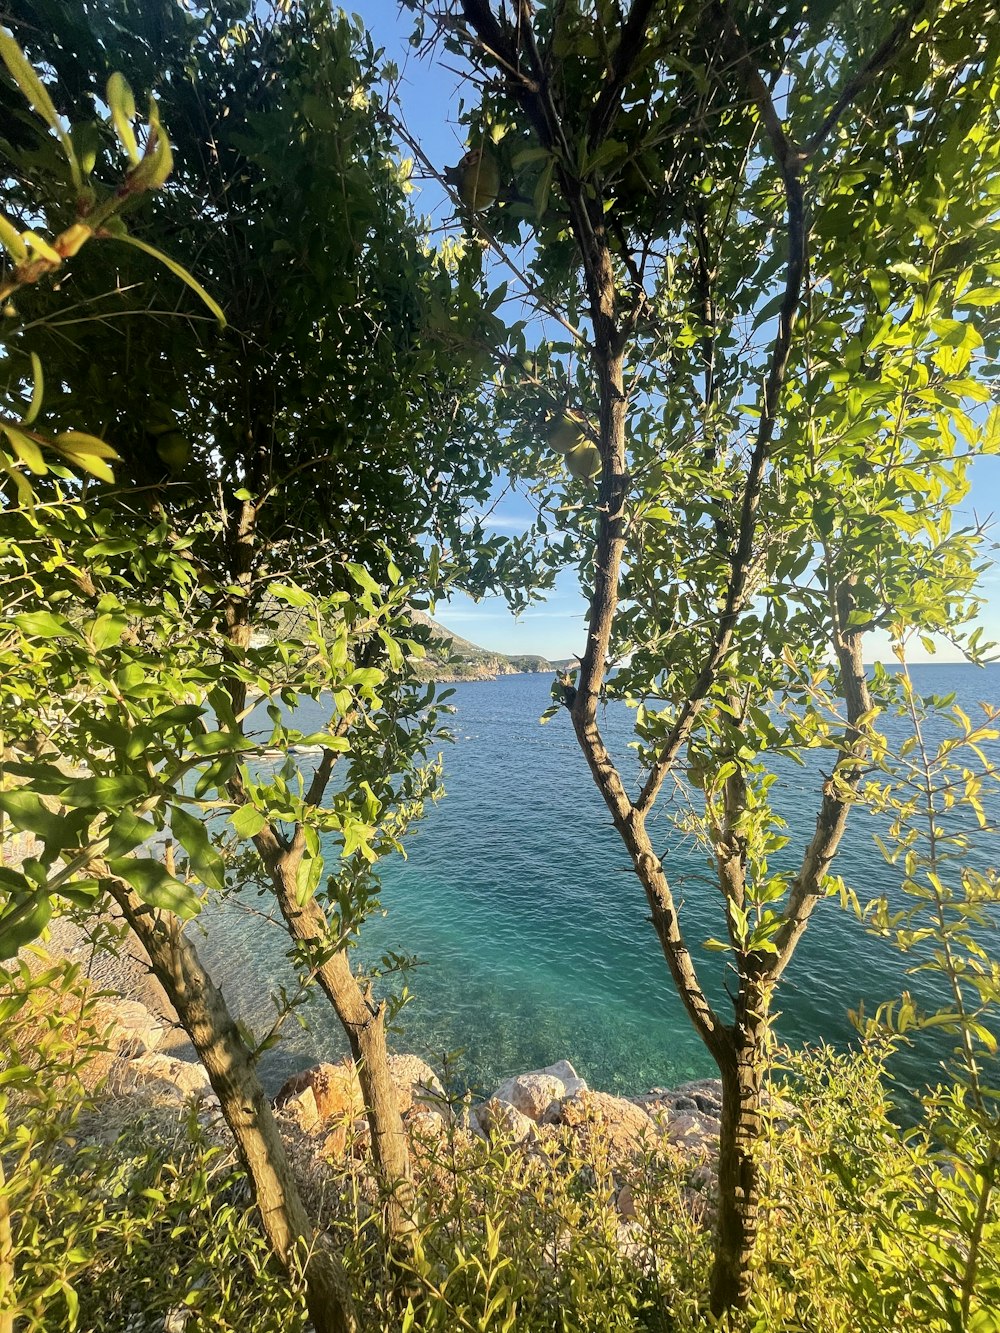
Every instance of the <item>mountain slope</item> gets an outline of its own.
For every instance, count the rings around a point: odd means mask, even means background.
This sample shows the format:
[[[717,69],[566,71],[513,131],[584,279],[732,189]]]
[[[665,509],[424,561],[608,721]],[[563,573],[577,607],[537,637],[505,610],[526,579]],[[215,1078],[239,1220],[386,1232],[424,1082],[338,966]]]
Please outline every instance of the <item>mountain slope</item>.
[[[412,611],[413,621],[429,630],[428,656],[421,665],[420,674],[428,679],[443,681],[482,680],[521,672],[544,673],[552,670],[551,664],[543,657],[533,654],[507,655],[484,648],[454,633],[421,611]]]

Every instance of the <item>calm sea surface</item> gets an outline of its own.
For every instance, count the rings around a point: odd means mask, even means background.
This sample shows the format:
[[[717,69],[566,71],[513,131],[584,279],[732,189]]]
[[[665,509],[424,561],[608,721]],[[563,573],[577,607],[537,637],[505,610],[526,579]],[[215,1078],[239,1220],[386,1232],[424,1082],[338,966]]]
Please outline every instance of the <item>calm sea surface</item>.
[[[593,1087],[633,1093],[715,1072],[674,993],[638,886],[563,714],[542,728],[537,720],[549,701],[550,677],[520,675],[455,687],[454,744],[445,750],[447,797],[427,813],[408,843],[408,859],[385,864],[382,902],[387,914],[365,924],[358,959],[372,962],[389,950],[418,956],[419,964],[405,978],[412,997],[398,1019],[395,1048],[420,1052],[439,1066],[444,1053],[456,1054],[454,1082],[488,1090],[507,1075],[568,1057]],[[788,1042],[851,1040],[850,1010],[863,999],[870,1008],[908,986],[919,993],[920,978],[904,978],[904,963],[888,944],[867,934],[834,900],[820,903],[778,994],[778,1034]],[[270,1024],[269,992],[291,981],[283,932],[262,917],[268,900],[252,898],[253,913],[228,902],[205,913],[199,950],[220,976],[232,1007],[258,1028]],[[716,1003],[725,1007],[723,955],[702,950],[702,940],[724,934],[719,895],[704,854],[681,840],[664,816],[654,834],[680,902],[685,933]],[[290,1021],[280,1050],[268,1058],[268,1081],[318,1057],[337,1058],[347,1047],[332,1014],[320,1003],[308,1007],[308,1031]],[[899,881],[873,842],[875,820],[857,811],[835,868],[864,901]],[[930,666],[912,670],[917,688],[926,693],[954,692],[969,713],[979,699],[1000,703],[1000,667]],[[792,838],[790,853],[799,852],[815,826],[819,779],[818,766],[781,768],[778,802]],[[944,1047],[921,1042],[902,1056],[898,1072],[909,1085],[933,1079]],[[604,715],[605,732],[618,761],[630,772],[630,710],[613,704]],[[983,865],[1000,860],[995,833],[977,844],[976,860]]]

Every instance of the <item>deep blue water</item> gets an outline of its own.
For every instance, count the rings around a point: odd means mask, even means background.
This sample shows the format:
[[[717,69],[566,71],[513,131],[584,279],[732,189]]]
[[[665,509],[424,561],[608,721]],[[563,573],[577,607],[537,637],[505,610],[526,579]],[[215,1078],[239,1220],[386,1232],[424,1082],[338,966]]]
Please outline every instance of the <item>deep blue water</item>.
[[[550,676],[514,676],[455,687],[454,744],[445,750],[447,797],[429,811],[408,842],[408,859],[385,864],[382,902],[387,914],[366,923],[357,957],[377,960],[387,949],[416,955],[422,962],[405,977],[413,997],[399,1016],[395,1048],[418,1051],[440,1066],[442,1054],[461,1051],[453,1071],[456,1084],[488,1089],[508,1074],[568,1058],[595,1087],[629,1093],[714,1072],[674,993],[641,894],[564,715],[542,728],[537,720],[549,701]],[[783,1040],[847,1042],[854,1033],[847,1013],[863,998],[870,1009],[909,985],[900,956],[831,901],[820,902],[778,993],[778,1033]],[[230,1004],[257,1027],[271,1021],[260,999],[289,978],[283,932],[260,917],[227,903],[204,912],[201,953],[222,977]],[[681,906],[685,932],[715,1002],[724,1008],[724,955],[702,951],[702,940],[724,934],[719,895],[703,853],[685,843],[661,817],[659,847]],[[899,880],[873,843],[874,819],[855,811],[835,868],[865,901]],[[291,1021],[279,1054],[269,1058],[269,1079],[318,1056],[335,1057],[347,1049],[333,1015],[320,1003],[310,1007],[308,1032]],[[781,767],[778,804],[788,823],[793,864],[816,824],[820,759],[813,767]],[[955,691],[968,712],[978,700],[1000,701],[1000,667],[932,666],[913,668],[914,681],[924,693]],[[944,1046],[921,1041],[900,1058],[900,1075],[911,1085],[933,1080]],[[630,774],[630,712],[621,704],[607,708],[603,726],[617,759]],[[981,864],[1000,860],[992,833],[975,850]]]

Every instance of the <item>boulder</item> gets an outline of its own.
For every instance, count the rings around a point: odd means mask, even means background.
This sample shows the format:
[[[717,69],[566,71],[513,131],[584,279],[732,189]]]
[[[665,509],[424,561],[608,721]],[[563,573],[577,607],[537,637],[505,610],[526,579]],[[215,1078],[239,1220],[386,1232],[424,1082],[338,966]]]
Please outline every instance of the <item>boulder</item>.
[[[443,1114],[447,1109],[446,1091],[432,1067],[419,1057],[412,1054],[393,1054],[388,1057],[389,1071],[396,1090],[400,1114],[407,1117],[429,1110]]]
[[[141,1066],[150,1078],[162,1079],[173,1084],[184,1097],[213,1095],[208,1074],[200,1063],[181,1060],[162,1053],[154,1053],[143,1056],[132,1062],[133,1066]]]
[[[722,1085],[719,1079],[704,1079],[686,1083],[673,1090],[657,1088],[648,1093],[629,1099],[648,1113],[664,1129],[677,1113],[700,1113],[718,1120],[721,1116]]]
[[[655,1124],[643,1108],[628,1100],[605,1093],[585,1090],[563,1101],[561,1111],[561,1121],[588,1139],[595,1130],[600,1134],[613,1161],[621,1161],[643,1155],[660,1137]]]
[[[670,1117],[666,1124],[665,1137],[667,1142],[686,1151],[691,1151],[708,1153],[717,1151],[719,1126],[718,1121],[703,1113],[696,1111],[681,1111]]]
[[[181,1060],[162,1053],[154,1053],[118,1061],[111,1076],[124,1093],[136,1093],[147,1099],[177,1101],[194,1096],[200,1099],[213,1095],[207,1074],[201,1064]]]
[[[310,1086],[305,1086],[298,1092],[282,1101],[275,1109],[283,1117],[295,1124],[300,1131],[307,1135],[318,1133],[323,1123],[318,1111],[313,1090]]]
[[[111,1002],[100,1002],[95,1011],[95,1022],[97,1026],[107,1028],[106,1039],[112,1051],[127,1058],[155,1051],[164,1037],[164,1024],[140,1002],[118,998]]]
[[[435,1110],[417,1110],[407,1117],[406,1125],[408,1133],[413,1137],[429,1140],[435,1140],[440,1139],[447,1129],[447,1122],[444,1116]]]
[[[274,1100],[275,1110],[281,1110],[293,1099],[300,1096],[307,1088],[311,1090],[319,1120],[323,1124],[334,1119],[346,1122],[352,1121],[364,1114],[364,1102],[356,1071],[352,1060],[345,1060],[335,1065],[322,1063],[303,1070],[289,1078],[282,1086]]]
[[[501,1138],[514,1144],[520,1144],[535,1136],[535,1122],[531,1117],[519,1110],[509,1102],[495,1097],[472,1110],[471,1118],[483,1135],[491,1140]]]
[[[560,1105],[565,1098],[575,1096],[587,1089],[587,1083],[578,1077],[572,1065],[564,1060],[542,1069],[532,1071],[509,1078],[494,1092],[492,1100],[508,1103],[536,1123],[559,1119]]]

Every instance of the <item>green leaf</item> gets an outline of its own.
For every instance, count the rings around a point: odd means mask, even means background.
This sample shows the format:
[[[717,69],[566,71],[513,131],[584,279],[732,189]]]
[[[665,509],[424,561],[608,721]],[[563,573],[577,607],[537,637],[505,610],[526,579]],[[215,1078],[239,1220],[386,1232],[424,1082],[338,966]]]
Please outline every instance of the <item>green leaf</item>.
[[[34,109],[56,133],[73,172],[74,183],[78,188],[82,183],[75,153],[70,138],[62,126],[54,106],[45,87],[11,33],[6,29],[0,26],[0,55],[12,77]]]
[[[193,290],[216,317],[221,327],[225,327],[227,322],[221,307],[216,302],[183,266],[153,247],[130,235],[115,235],[112,239],[138,249],[161,263]]]
[[[188,855],[192,870],[205,885],[220,892],[225,889],[225,865],[221,855],[211,842],[203,819],[196,818],[180,806],[174,805],[171,809],[170,818],[171,830]]]
[[[97,618],[90,629],[90,635],[96,648],[99,652],[118,644],[126,627],[127,619],[123,614],[104,614]]]
[[[359,564],[352,562],[346,562],[346,567],[354,582],[365,591],[374,596],[379,596],[382,590],[365,568]]]
[[[267,817],[254,806],[248,804],[242,806],[231,814],[230,822],[238,835],[244,839],[250,839],[257,835],[268,823]]]
[[[134,774],[126,773],[93,777],[72,782],[64,789],[63,798],[65,804],[78,807],[94,807],[111,810],[128,805],[147,796],[149,791],[148,783]]]
[[[33,379],[32,396],[28,412],[24,416],[22,425],[31,425],[37,417],[41,406],[44,393],[44,378],[41,360],[33,350],[30,354]]]
[[[295,585],[272,583],[266,589],[267,594],[291,606],[298,607],[312,606],[315,599],[306,591]]]
[[[16,625],[26,637],[37,638],[49,638],[65,636],[79,640],[80,636],[77,630],[62,617],[46,611],[18,614],[13,618]]]
[[[11,791],[0,792],[0,808],[19,830],[33,834],[43,842],[47,850],[58,851],[78,843],[79,820],[69,819],[49,809],[38,795],[24,788],[19,788]]]
[[[156,908],[169,911],[185,920],[193,918],[201,909],[201,903],[193,887],[185,884],[169,874],[159,861],[146,858],[123,857],[109,860],[108,865],[113,874],[129,883],[143,901]]]
[[[18,901],[11,902],[0,918],[0,961],[15,957],[21,948],[38,937],[47,925],[52,913],[52,902],[44,891],[36,889]]]
[[[131,851],[145,842],[157,832],[156,826],[151,822],[141,818],[131,810],[126,809],[120,813],[111,826],[107,851],[108,857],[120,857]]]
[[[215,755],[236,752],[253,748],[253,743],[240,734],[228,731],[218,731],[192,736],[188,744],[193,753],[200,755]]]

